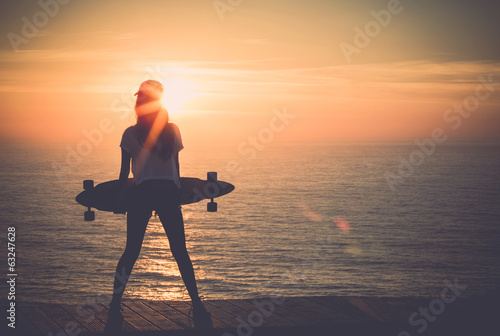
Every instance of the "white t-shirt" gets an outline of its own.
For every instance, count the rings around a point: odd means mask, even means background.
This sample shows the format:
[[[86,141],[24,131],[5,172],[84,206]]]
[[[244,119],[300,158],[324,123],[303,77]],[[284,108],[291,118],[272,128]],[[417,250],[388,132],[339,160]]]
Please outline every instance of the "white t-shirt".
[[[155,179],[162,179],[173,180],[179,188],[181,187],[179,178],[179,174],[176,167],[175,157],[178,152],[184,148],[183,145],[179,129],[175,124],[170,123],[174,131],[175,138],[172,155],[166,160],[162,159],[157,153],[147,151],[139,142],[135,126],[131,126],[124,131],[120,145],[121,149],[122,148],[130,154],[132,158],[132,171],[135,182],[137,185],[146,180]]]

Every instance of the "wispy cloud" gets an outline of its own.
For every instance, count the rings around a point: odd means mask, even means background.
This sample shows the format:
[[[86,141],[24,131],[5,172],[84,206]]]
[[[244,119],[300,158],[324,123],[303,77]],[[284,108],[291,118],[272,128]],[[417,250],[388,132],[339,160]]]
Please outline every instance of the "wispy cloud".
[[[230,42],[239,44],[252,45],[266,45],[270,44],[270,40],[268,39],[262,39],[255,38],[257,39],[236,39],[232,38],[227,40]]]
[[[226,61],[186,61],[182,60],[139,62],[138,56],[134,51],[124,52],[111,48],[107,50],[90,49],[84,50],[30,50],[14,55],[2,52],[0,64],[0,92],[127,92],[131,85],[149,74],[160,78],[164,77],[179,76],[196,81],[204,94],[247,95],[288,95],[292,98],[311,97],[357,99],[363,96],[369,96],[373,99],[384,98],[391,94],[394,99],[448,99],[453,96],[461,94],[477,83],[479,75],[492,74],[496,79],[500,78],[500,63],[476,61],[472,62],[451,62],[421,61],[374,64],[325,66],[313,67],[282,67],[287,60],[280,58],[246,59]],[[88,70],[71,76],[67,71],[75,71],[74,64],[85,64]],[[134,38],[133,34],[123,38]],[[21,63],[15,67],[11,63]],[[23,64],[31,64],[27,68]]]

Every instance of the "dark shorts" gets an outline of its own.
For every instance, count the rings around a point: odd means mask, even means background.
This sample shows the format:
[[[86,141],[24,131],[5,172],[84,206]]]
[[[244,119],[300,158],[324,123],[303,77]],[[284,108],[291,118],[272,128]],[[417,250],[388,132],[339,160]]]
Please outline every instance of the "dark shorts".
[[[147,180],[138,185],[133,186],[132,202],[130,210],[146,211],[150,212],[155,211],[158,213],[171,211],[180,209],[180,190],[177,186],[174,181],[168,180],[154,179],[156,180]]]

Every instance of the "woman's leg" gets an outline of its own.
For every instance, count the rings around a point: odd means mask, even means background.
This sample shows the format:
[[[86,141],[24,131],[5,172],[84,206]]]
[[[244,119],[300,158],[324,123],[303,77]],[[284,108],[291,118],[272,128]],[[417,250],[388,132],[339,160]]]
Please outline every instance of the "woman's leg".
[[[125,250],[118,263],[115,274],[113,297],[110,306],[113,307],[119,307],[121,302],[122,297],[133,267],[139,255],[149,219],[151,215],[151,211],[139,210],[132,210],[127,212],[127,240]]]
[[[172,206],[159,213],[160,219],[162,223],[169,240],[170,248],[179,268],[182,277],[192,301],[194,327],[200,329],[213,329],[213,323],[211,319],[211,315],[205,308],[199,297],[194,271],[190,258],[187,251],[185,238],[184,223],[180,206]]]
[[[176,261],[184,283],[192,301],[195,302],[200,301],[197,286],[193,266],[187,251],[185,238],[184,223],[180,206],[174,206],[163,209],[159,212],[159,216],[168,238],[171,251]]]

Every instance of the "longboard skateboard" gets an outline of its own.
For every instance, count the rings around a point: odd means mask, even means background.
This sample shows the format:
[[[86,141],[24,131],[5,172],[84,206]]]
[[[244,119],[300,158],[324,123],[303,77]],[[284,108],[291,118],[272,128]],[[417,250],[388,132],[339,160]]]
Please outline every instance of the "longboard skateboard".
[[[207,211],[212,212],[217,212],[217,203],[212,199],[228,194],[236,188],[231,184],[223,181],[217,181],[217,173],[210,171],[207,175],[207,180],[202,180],[198,178],[186,177],[181,177],[181,204],[184,205],[198,202],[205,199],[211,200],[207,205]],[[102,183],[94,186],[94,180],[83,180],[84,191],[77,196],[75,201],[89,209],[84,214],[85,221],[93,221],[95,218],[95,213],[90,209],[93,208],[102,211],[112,212],[116,210],[116,206],[119,195],[119,180],[114,180]],[[127,182],[126,192],[131,189],[134,181],[130,177]]]

